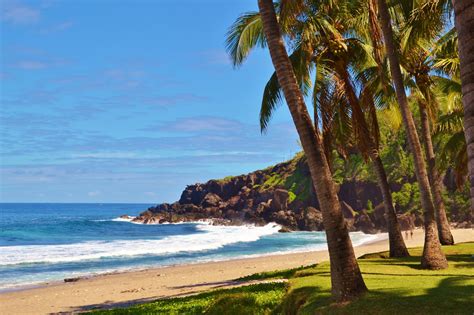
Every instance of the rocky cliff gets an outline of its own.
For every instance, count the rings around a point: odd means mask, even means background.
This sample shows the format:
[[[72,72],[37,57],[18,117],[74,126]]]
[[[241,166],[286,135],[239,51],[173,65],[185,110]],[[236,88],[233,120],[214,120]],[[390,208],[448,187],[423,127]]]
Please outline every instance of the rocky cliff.
[[[230,225],[247,223],[264,224],[275,221],[283,226],[283,231],[298,230],[314,231],[323,229],[321,213],[318,209],[319,205],[311,181],[309,171],[304,156],[300,154],[291,160],[271,167],[244,175],[230,177],[187,186],[181,195],[180,200],[172,204],[164,203],[148,209],[132,220],[136,222],[148,223],[169,223],[210,219],[216,224],[226,224]],[[344,216],[351,230],[360,230],[366,233],[373,233],[386,230],[382,197],[375,183],[371,182],[350,181],[342,183],[339,187],[339,194]],[[420,219],[412,215],[403,214],[398,216],[403,229],[409,229],[416,223],[420,224]],[[366,209],[369,203],[376,206]],[[392,188],[397,191],[397,186]]]

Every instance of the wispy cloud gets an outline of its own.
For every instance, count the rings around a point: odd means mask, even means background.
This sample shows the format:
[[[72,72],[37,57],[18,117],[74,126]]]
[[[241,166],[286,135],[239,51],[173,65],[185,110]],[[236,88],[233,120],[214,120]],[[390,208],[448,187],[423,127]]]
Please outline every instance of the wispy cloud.
[[[40,10],[24,4],[14,1],[6,1],[0,6],[1,14],[1,18],[4,22],[13,24],[22,25],[34,24],[40,20],[41,14]]]
[[[41,28],[39,31],[40,34],[47,35],[65,31],[72,27],[75,24],[71,21],[65,21],[60,23],[48,26],[48,27]]]
[[[15,64],[16,67],[25,70],[37,70],[44,69],[48,67],[48,64],[44,62],[31,60],[22,60],[24,61],[20,61]]]
[[[148,131],[162,130],[178,132],[204,132],[227,131],[236,131],[242,129],[244,125],[241,122],[234,120],[220,117],[206,116],[198,116],[194,117],[187,117],[178,119],[174,121],[159,124],[142,129]]]

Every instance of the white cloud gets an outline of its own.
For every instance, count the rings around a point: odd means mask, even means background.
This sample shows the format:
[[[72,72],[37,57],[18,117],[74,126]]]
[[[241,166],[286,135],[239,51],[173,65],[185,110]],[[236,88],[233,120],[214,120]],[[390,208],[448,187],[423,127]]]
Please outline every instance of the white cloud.
[[[2,5],[1,19],[7,23],[18,24],[22,24],[24,25],[29,24],[33,24],[39,21],[41,15],[40,11],[32,7],[22,4],[15,2],[7,2]]]

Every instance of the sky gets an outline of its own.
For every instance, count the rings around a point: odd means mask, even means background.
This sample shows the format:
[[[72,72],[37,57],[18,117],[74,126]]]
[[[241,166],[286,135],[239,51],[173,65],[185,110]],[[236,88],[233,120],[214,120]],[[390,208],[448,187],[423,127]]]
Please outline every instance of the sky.
[[[225,33],[240,13],[257,10],[257,1],[185,0],[88,0],[64,1],[44,0],[26,1],[0,0],[0,167],[0,202],[115,202],[148,203],[171,202],[177,200],[186,185],[222,177],[247,173],[291,158],[300,149],[287,107],[282,105],[277,111],[266,134],[259,133],[258,116],[263,88],[273,71],[268,51],[256,49],[241,68],[234,69],[225,51]]]

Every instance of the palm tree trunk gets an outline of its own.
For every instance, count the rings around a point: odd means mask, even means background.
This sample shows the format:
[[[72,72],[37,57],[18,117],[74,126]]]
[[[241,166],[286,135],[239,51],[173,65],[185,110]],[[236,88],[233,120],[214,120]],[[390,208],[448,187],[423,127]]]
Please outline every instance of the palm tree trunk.
[[[424,160],[419,139],[414,122],[412,114],[409,108],[401,71],[397,52],[393,38],[393,32],[389,12],[385,0],[378,0],[381,26],[384,39],[390,64],[390,68],[394,84],[398,102],[407,134],[410,147],[414,160],[416,177],[419,185],[422,208],[424,209],[425,239],[423,253],[421,263],[422,268],[431,269],[442,269],[447,268],[448,264],[445,256],[441,249],[435,220],[434,209],[431,193]]]
[[[390,188],[382,161],[379,155],[379,150],[369,131],[368,125],[351,81],[347,69],[344,65],[338,65],[336,68],[340,79],[343,80],[345,92],[352,109],[352,114],[355,119],[355,123],[361,131],[361,137],[367,141],[368,153],[376,173],[379,187],[381,191],[387,217],[387,225],[389,233],[389,247],[390,257],[406,257],[410,256],[404,241],[393,204]]]
[[[474,211],[474,31],[474,0],[453,0],[455,16],[455,23],[458,34],[459,46],[460,69],[462,89],[463,98],[462,98],[464,109],[464,129],[466,140],[468,159],[468,164],[470,183],[471,211]]]
[[[434,149],[433,148],[430,125],[428,114],[426,106],[419,104],[422,137],[425,147],[425,152],[428,163],[428,175],[431,186],[431,190],[433,194],[435,205],[437,226],[438,226],[439,239],[442,245],[453,245],[454,243],[453,237],[450,231],[449,224],[446,213],[445,205],[442,197],[440,184],[441,184],[439,175],[436,166]]]
[[[410,256],[405,244],[400,227],[396,213],[393,204],[391,193],[386,174],[382,161],[378,155],[378,150],[372,157],[373,164],[377,175],[378,183],[380,189],[382,193],[385,208],[387,216],[387,222],[389,238],[389,245],[390,257],[406,257]]]
[[[323,222],[326,232],[331,268],[332,296],[338,301],[347,301],[358,297],[365,293],[367,289],[361,274],[354,252],[345,221],[344,220],[332,177],[322,147],[321,140],[317,137],[302,94],[298,86],[283,40],[277,20],[272,0],[258,0],[263,27],[271,57],[277,76],[302,144],[304,150],[323,216]]]

